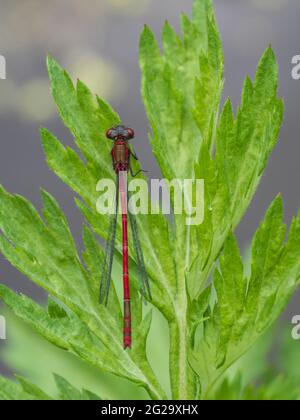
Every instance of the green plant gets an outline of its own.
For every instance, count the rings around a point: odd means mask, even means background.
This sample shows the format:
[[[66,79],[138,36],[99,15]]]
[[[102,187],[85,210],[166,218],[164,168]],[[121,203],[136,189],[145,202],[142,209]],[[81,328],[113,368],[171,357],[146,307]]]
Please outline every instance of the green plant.
[[[10,381],[0,376],[0,400],[52,400],[52,398],[35,385],[29,382],[22,377],[18,377],[19,384]],[[56,385],[59,392],[59,400],[100,400],[100,398],[94,394],[86,390],[80,392],[75,388],[68,382],[63,378],[57,375],[54,375]]]
[[[151,326],[152,313],[141,305],[134,265],[134,251],[130,249],[132,261],[134,344],[131,351],[123,351],[121,339],[121,312],[117,291],[113,288],[107,308],[98,304],[99,273],[104,253],[95,236],[107,239],[108,218],[96,212],[96,184],[100,178],[113,176],[109,157],[110,145],[105,137],[106,129],[120,121],[118,115],[100,98],[95,98],[80,80],[75,87],[67,74],[50,56],[48,65],[53,95],[61,118],[74,137],[83,159],[71,148],[66,147],[46,129],[41,130],[42,142],[49,167],[80,197],[75,200],[88,225],[83,228],[84,251],[81,258],[74,243],[66,219],[55,199],[42,190],[43,219],[26,199],[0,190],[0,248],[5,257],[18,269],[50,294],[47,310],[27,297],[19,295],[0,285],[0,296],[18,317],[26,322],[51,343],[72,353],[96,368],[127,379],[143,387],[153,399],[175,398],[186,399],[213,397],[228,368],[241,357],[273,323],[284,309],[299,283],[300,255],[300,216],[294,219],[286,242],[281,198],[277,197],[271,205],[252,242],[251,273],[247,275],[233,232],[251,202],[269,157],[277,141],[283,114],[283,103],[277,96],[278,71],[273,51],[269,47],[260,61],[254,83],[247,77],[244,85],[241,104],[235,117],[228,98],[219,117],[219,109],[223,85],[223,54],[212,6],[210,0],[195,0],[192,21],[184,14],[181,19],[183,39],[166,23],[163,30],[163,54],[149,28],[145,27],[141,37],[142,93],[151,128],[150,142],[164,178],[202,178],[205,182],[205,220],[200,226],[186,226],[184,216],[174,214],[174,224],[161,215],[140,216],[139,221],[146,266],[151,280],[154,305],[167,321],[169,328],[169,358],[171,394],[160,383],[147,356],[147,339]],[[119,236],[114,276],[117,281],[120,269]]]
[[[88,389],[99,395],[104,399],[129,399],[133,397],[138,400],[146,397],[145,392],[130,382],[98,371],[71,354],[54,346],[37,334],[29,327],[6,310],[5,314],[9,327],[9,340],[2,353],[2,358],[7,366],[43,389],[44,393],[55,398],[60,398],[52,373],[58,371],[78,388]],[[224,378],[209,397],[210,399],[225,400],[261,399],[274,400],[291,400],[300,398],[299,379],[300,373],[297,369],[297,361],[300,344],[291,338],[290,328],[283,329],[276,325],[260,338],[248,352],[224,374]],[[161,343],[165,345],[163,337],[163,327],[154,316],[152,329],[156,334],[154,341],[150,335],[148,343],[151,347],[152,363],[157,358],[161,363]],[[153,348],[159,339],[160,348]],[[161,372],[164,362],[156,368]],[[271,365],[269,356],[272,351],[273,355]],[[276,359],[273,350],[276,345]],[[154,357],[157,350],[158,356]]]

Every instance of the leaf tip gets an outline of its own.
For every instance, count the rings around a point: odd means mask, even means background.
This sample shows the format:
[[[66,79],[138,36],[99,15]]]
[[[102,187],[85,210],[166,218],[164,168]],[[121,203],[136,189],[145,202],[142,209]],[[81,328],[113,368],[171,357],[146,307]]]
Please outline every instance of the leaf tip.
[[[54,62],[55,61],[52,55],[48,53],[46,57],[46,62],[47,66],[51,65],[53,61]]]
[[[49,74],[50,75],[52,74],[55,69],[61,69],[59,64],[58,63],[54,58],[52,55],[48,54],[47,57],[46,62]]]
[[[46,136],[49,132],[45,127],[40,127],[39,131],[41,136],[42,137]]]
[[[156,42],[154,34],[150,27],[146,24],[145,23],[143,30],[141,34],[140,44],[143,46],[143,45],[148,43],[149,42],[154,43],[152,42]]]
[[[265,65],[268,63],[269,66],[277,67],[277,62],[275,53],[271,45],[269,45],[263,53],[259,64],[261,66]]]

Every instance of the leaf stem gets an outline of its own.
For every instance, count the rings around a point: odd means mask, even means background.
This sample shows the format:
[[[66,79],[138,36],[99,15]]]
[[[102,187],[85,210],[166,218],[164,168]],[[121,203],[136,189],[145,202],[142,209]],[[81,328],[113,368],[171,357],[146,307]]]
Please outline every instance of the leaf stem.
[[[172,398],[176,400],[181,400],[194,399],[196,394],[196,385],[195,376],[188,362],[188,350],[190,346],[190,341],[187,316],[187,299],[185,287],[178,297],[178,311],[174,320],[169,323],[170,337],[170,354],[169,356],[171,388],[172,392]]]

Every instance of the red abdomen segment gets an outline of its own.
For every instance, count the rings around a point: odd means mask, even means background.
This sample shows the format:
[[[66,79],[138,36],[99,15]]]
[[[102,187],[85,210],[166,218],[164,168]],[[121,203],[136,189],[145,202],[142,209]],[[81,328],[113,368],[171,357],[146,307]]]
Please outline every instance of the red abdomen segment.
[[[122,228],[123,264],[123,281],[124,303],[124,319],[123,338],[124,348],[131,348],[132,341],[131,336],[131,318],[130,295],[129,277],[128,260],[128,234],[127,211],[127,201],[126,174],[121,172],[119,175],[119,183],[121,203],[122,217]]]

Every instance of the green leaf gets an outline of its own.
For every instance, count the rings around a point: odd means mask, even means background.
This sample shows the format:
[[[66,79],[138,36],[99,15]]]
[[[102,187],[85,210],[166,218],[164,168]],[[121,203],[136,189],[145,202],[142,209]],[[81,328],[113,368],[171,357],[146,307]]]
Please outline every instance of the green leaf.
[[[83,390],[82,393],[82,398],[83,400],[94,401],[100,401],[101,399],[100,397],[93,393],[87,390]]]
[[[201,142],[203,138],[210,146],[213,142],[221,90],[222,90],[223,62],[220,43],[215,27],[213,14],[207,2],[202,6],[199,2],[195,4],[195,19],[191,22],[188,17],[183,15],[181,21],[183,36],[183,43],[167,21],[164,27],[162,37],[164,53],[161,53],[153,34],[149,28],[145,27],[140,40],[140,61],[142,73],[142,92],[145,106],[152,130],[150,138],[152,147],[163,174],[168,179],[193,177],[193,163],[198,154]],[[204,20],[205,26],[199,26]]]
[[[249,204],[258,185],[268,158],[277,140],[283,116],[283,103],[277,99],[276,94],[278,79],[278,68],[272,48],[268,48],[261,58],[253,86],[249,78],[246,78],[243,91],[241,106],[238,110],[236,121],[232,120],[231,108],[228,101],[225,105],[217,133],[217,159],[219,163],[220,174],[225,181],[230,192],[231,200],[232,224],[234,228],[239,222]]]
[[[17,377],[19,384],[0,376],[0,382],[1,386],[0,393],[0,400],[38,400],[42,401],[47,400],[51,400],[53,399],[43,392],[40,388],[26,380],[25,378],[18,376]],[[91,392],[86,390],[80,392],[67,381],[62,377],[58,375],[53,375],[59,392],[59,400],[102,400],[98,396]]]
[[[27,201],[20,197],[15,197],[8,194],[2,188],[0,192],[1,196],[0,215],[0,225],[3,232],[8,238],[1,237],[1,250],[11,262],[38,284],[42,286],[79,316],[81,323],[73,317],[64,319],[63,328],[57,330],[55,326],[56,320],[51,321],[41,309],[34,307],[25,299],[10,302],[12,308],[15,312],[18,301],[22,310],[19,316],[26,317],[25,321],[38,325],[34,327],[50,341],[60,347],[70,349],[76,353],[84,353],[86,358],[94,365],[97,359],[97,365],[105,370],[112,371],[138,381],[144,381],[144,374],[137,373],[139,369],[132,360],[131,369],[127,354],[122,349],[120,325],[113,314],[98,304],[98,300],[91,291],[88,274],[81,265],[79,257],[72,247],[68,248],[64,251],[66,242],[66,221],[56,206],[56,212],[49,213],[49,205],[47,201],[47,217],[50,222],[49,226],[45,226],[37,213]],[[74,335],[89,337],[90,333],[105,343],[104,347],[99,344],[100,352],[94,349],[93,340],[84,348],[81,337],[81,346],[77,345]],[[113,354],[125,368],[115,369],[106,361],[112,359]],[[51,226],[53,216],[57,217],[58,213],[62,228],[57,224],[54,230]],[[112,351],[111,342],[116,342],[116,348]],[[152,371],[149,369],[149,374],[155,381]],[[26,308],[26,314],[23,313],[23,304]],[[38,323],[33,317],[41,318]],[[156,392],[151,389],[151,394]],[[95,354],[99,354],[96,358]]]
[[[77,390],[67,381],[65,379],[58,375],[54,375],[54,377],[57,387],[59,391],[61,401],[62,400],[81,400],[82,398],[81,393]]]
[[[144,381],[149,393],[155,396],[155,387],[159,385],[155,381],[153,373],[149,369],[145,360],[143,360],[143,366],[144,372],[142,373],[139,368],[133,361],[130,355],[123,351],[121,345],[120,336],[114,336],[114,331],[104,331],[100,334],[103,340],[102,344],[99,338],[82,322],[74,315],[59,320],[51,318],[41,307],[26,297],[17,295],[4,286],[0,286],[0,297],[14,312],[20,318],[31,326],[46,339],[59,347],[66,349],[80,356],[89,363],[96,367],[129,379],[142,385]],[[148,381],[145,376],[147,369],[149,375],[152,379]],[[134,348],[132,357],[135,358],[135,353]],[[115,340],[115,348],[111,345]],[[106,336],[106,340],[102,337]],[[110,333],[110,340],[108,336]]]
[[[244,85],[241,103],[235,118],[232,108],[231,101],[227,99],[218,122],[216,132],[216,157],[211,164],[206,156],[208,143],[201,146],[199,161],[196,165],[196,174],[204,179],[208,183],[206,194],[206,210],[204,222],[199,228],[199,232],[194,243],[191,243],[191,249],[196,249],[199,242],[206,245],[207,253],[203,255],[203,251],[199,251],[197,264],[202,271],[200,279],[197,283],[189,281],[189,289],[191,298],[197,297],[201,291],[210,272],[220,253],[229,232],[238,225],[254,195],[269,157],[277,141],[283,117],[283,102],[276,97],[278,78],[278,68],[272,48],[268,48],[261,58],[254,83],[247,77]],[[215,168],[212,174],[210,168]],[[205,86],[210,84],[206,81]]]
[[[71,233],[67,222],[64,215],[57,202],[47,191],[41,190],[41,194],[43,205],[43,215],[48,226],[54,236],[59,240],[64,251],[68,254],[73,255],[77,253],[76,246]]]
[[[77,193],[84,199],[86,206],[80,203],[80,208],[89,224],[95,232],[106,240],[109,229],[109,217],[97,213],[96,204],[98,199],[96,190],[97,182],[101,176],[111,176],[112,169],[109,174],[102,171],[89,159],[87,166],[72,149],[66,148],[47,130],[43,129],[41,133],[44,150],[46,154],[48,163],[52,170]],[[138,223],[140,227],[140,241],[149,252],[144,255],[147,268],[151,269],[151,277],[157,285],[157,296],[170,295],[169,289],[173,287],[175,282],[174,261],[169,252],[170,243],[167,220],[159,214],[147,217],[138,217]],[[69,79],[56,63],[52,63],[54,67],[51,71],[55,92],[59,90],[63,91],[67,87],[72,91]],[[173,314],[170,309],[172,300],[170,296],[168,309],[161,298],[159,308],[163,310],[166,317],[173,318]],[[105,118],[109,118],[111,125],[114,112],[98,98],[98,102],[105,108]],[[89,120],[91,110],[82,105],[81,110],[84,119]],[[110,151],[102,149],[102,156],[111,167]],[[118,226],[117,245],[120,250],[121,238],[121,225],[119,220]],[[130,242],[130,256],[134,262],[135,257],[134,248]],[[79,82],[78,87],[81,94],[83,90],[87,96],[86,88]],[[69,114],[74,111],[66,110],[67,120],[72,119],[71,124],[75,123]],[[60,93],[59,97],[62,102],[61,107],[68,107]],[[99,132],[105,133],[103,126],[99,125]],[[150,234],[154,232],[159,232],[159,236]],[[163,282],[158,273],[163,274]],[[160,258],[161,254],[165,258]]]
[[[54,299],[49,296],[48,301],[48,313],[51,318],[54,318],[58,319],[67,317],[67,313],[64,308],[57,303]]]
[[[97,179],[91,174],[90,170],[86,167],[82,161],[71,148],[65,148],[55,136],[45,129],[41,129],[41,137],[43,146],[47,159],[48,164],[53,171],[72,189],[79,194],[84,197],[89,204],[96,202],[96,187]]]
[[[38,400],[52,400],[52,398],[50,397],[41,390],[40,388],[33,384],[27,381],[26,379],[19,376],[16,376],[17,379],[20,384],[25,392],[33,397]]]
[[[270,377],[263,378],[264,384],[260,386],[256,387],[252,385],[245,386],[242,382],[241,373],[231,380],[225,379],[218,389],[210,399],[217,400],[233,400],[237,401],[239,400],[262,401],[288,401],[299,400],[300,392],[299,386],[291,379],[281,375],[277,376],[273,375]]]
[[[234,237],[230,235],[225,243],[224,250],[222,257],[220,260],[220,267],[222,274],[221,276],[217,270],[215,270],[214,284],[216,288],[218,297],[218,302],[220,309],[220,336],[217,351],[217,365],[218,367],[223,365],[226,358],[227,347],[231,340],[231,335],[236,321],[242,313],[247,287],[247,283],[243,279],[243,267],[237,244]]]
[[[33,396],[24,391],[22,387],[18,384],[5,378],[2,376],[0,376],[0,400],[13,400],[17,401],[24,400],[34,400],[37,399]]]
[[[109,151],[109,146],[105,134],[106,130],[115,124],[121,122],[113,111],[109,112],[109,106],[102,101],[98,101],[94,99],[90,91],[82,82],[78,81],[76,88],[72,82],[66,71],[64,71],[54,59],[49,56],[47,60],[49,76],[51,81],[52,93],[59,112],[67,128],[69,128],[74,136],[78,146],[89,163],[95,170],[99,170],[99,177],[101,173],[112,173],[108,161],[104,159],[103,149]],[[101,105],[105,109],[102,114]]]
[[[269,47],[261,58],[254,81],[246,76],[240,105],[235,113],[228,98],[219,114],[223,83],[224,60],[221,43],[211,0],[194,0],[193,16],[182,15],[180,36],[166,21],[162,34],[162,50],[151,30],[146,26],[140,39],[140,62],[142,73],[142,95],[150,125],[150,142],[163,176],[168,181],[190,179],[194,186],[199,178],[204,181],[204,222],[197,226],[186,225],[186,214],[172,214],[170,218],[160,214],[136,215],[146,268],[151,284],[152,302],[168,323],[170,347],[160,351],[168,351],[172,399],[210,398],[223,382],[223,394],[246,398],[255,394],[251,388],[244,389],[238,380],[224,383],[224,375],[274,322],[286,306],[300,280],[300,215],[293,219],[286,242],[282,203],[279,197],[273,202],[252,241],[252,258],[251,271],[241,257],[233,232],[243,217],[256,191],[271,153],[278,139],[283,116],[283,102],[277,96],[278,68],[273,50]],[[118,283],[112,289],[107,307],[99,304],[99,279],[104,258],[101,239],[108,240],[110,218],[97,212],[97,182],[103,178],[116,179],[111,163],[111,143],[106,138],[106,129],[121,122],[119,116],[103,99],[94,96],[83,82],[79,81],[74,85],[69,74],[50,56],[47,63],[53,96],[62,120],[75,139],[74,149],[66,146],[45,128],[40,131],[48,166],[79,196],[75,200],[87,224],[83,229],[84,252],[78,252],[66,219],[56,200],[42,189],[42,217],[25,198],[10,194],[0,187],[0,250],[8,261],[49,294],[48,308],[44,309],[27,297],[19,295],[0,285],[0,297],[17,315],[51,343],[75,355],[97,369],[124,378],[145,389],[152,399],[165,399],[169,397],[159,382],[148,358],[148,339],[152,325],[152,308],[147,309],[140,299],[137,261],[132,235],[128,234],[133,326],[133,345],[131,351],[124,351],[122,344],[122,314]],[[122,241],[121,218],[118,218],[113,271],[112,278],[118,282],[122,275]],[[56,380],[62,399],[98,398],[86,392],[79,391],[58,375]],[[25,399],[28,395],[43,396],[43,392],[27,381],[21,380],[26,392],[10,382],[2,393],[9,399],[14,389]],[[174,209],[175,192],[169,183],[171,213]],[[182,187],[186,204],[190,208],[193,201]],[[267,395],[263,389],[260,395]]]
[[[100,291],[100,278],[103,262],[104,264],[104,254],[103,250],[100,246],[95,237],[88,227],[84,225],[83,228],[83,239],[85,246],[85,250],[82,255],[88,269],[90,273],[92,282],[91,286],[95,299],[99,301]],[[113,283],[111,287],[108,304],[109,309],[114,313],[120,323],[122,323],[122,315],[120,306],[117,294]],[[112,275],[114,279],[115,277],[114,272]]]
[[[217,294],[217,301],[213,308],[212,316],[204,322],[203,337],[198,343],[198,347],[190,353],[190,362],[201,379],[204,397],[209,395],[227,369],[251,347],[255,342],[274,322],[282,312],[299,283],[300,257],[300,221],[299,217],[292,222],[288,239],[284,244],[285,228],[282,220],[283,214],[281,197],[277,197],[273,202],[267,212],[254,237],[252,245],[252,262],[251,275],[249,279],[245,279],[243,267],[236,242],[231,235],[227,240],[220,261],[220,271],[216,270],[214,277],[214,284]]]
[[[133,394],[139,399],[147,398],[146,391],[134,383],[111,374],[106,373],[97,369],[73,354],[56,347],[37,334],[34,330],[12,314],[9,310],[2,305],[2,312],[5,316],[10,331],[9,338],[1,352],[1,358],[2,362],[10,371],[17,372],[28,380],[34,383],[48,395],[58,398],[58,394],[56,386],[53,379],[53,372],[57,372],[66,379],[78,389],[85,389],[89,390],[105,399],[123,399],[130,398]],[[158,331],[158,341],[162,343],[163,332]],[[160,352],[157,341],[156,342],[156,349]],[[45,358],[47,361],[46,365],[44,362]]]
[[[257,307],[261,307],[260,300],[265,300],[265,296],[260,296],[263,291],[263,281],[273,270],[282,252],[283,248],[282,246],[286,231],[286,227],[283,223],[283,207],[281,198],[279,196],[272,204],[267,213],[265,219],[258,230],[253,240],[252,251],[252,261],[251,280],[249,284],[248,296],[249,298],[249,309],[252,308],[252,311],[256,311]]]

